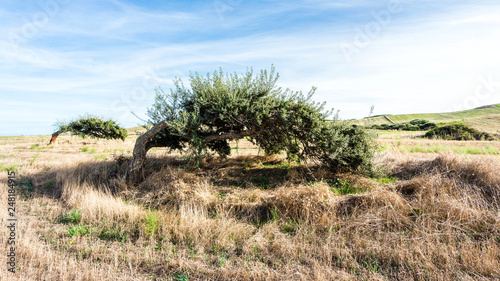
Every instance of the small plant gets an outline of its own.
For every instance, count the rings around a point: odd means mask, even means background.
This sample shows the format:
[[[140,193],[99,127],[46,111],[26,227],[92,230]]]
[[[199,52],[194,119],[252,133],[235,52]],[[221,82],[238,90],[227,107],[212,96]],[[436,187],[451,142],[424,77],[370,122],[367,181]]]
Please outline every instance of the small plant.
[[[154,236],[156,232],[157,232],[160,225],[160,221],[157,213],[156,212],[152,212],[148,214],[145,220],[145,223],[146,233],[151,236]]]
[[[77,209],[73,210],[68,213],[64,213],[59,217],[57,221],[58,223],[69,224],[71,223],[74,224],[80,223],[81,219],[81,211]]]
[[[352,183],[346,180],[340,179],[335,179],[331,184],[331,190],[336,194],[342,195],[353,194],[359,193],[360,191],[353,186]]]
[[[100,154],[98,155],[94,155],[94,159],[98,160],[102,159],[106,159],[107,157],[108,156],[104,154]]]
[[[378,182],[385,184],[389,184],[394,183],[397,181],[397,178],[391,177],[384,177],[376,179]]]
[[[99,236],[99,237],[101,240],[120,241],[121,243],[125,243],[129,236],[129,233],[122,232],[117,230],[103,230]]]
[[[271,213],[273,222],[276,222],[279,218],[279,211],[277,207],[275,205],[274,209],[271,210]]]
[[[0,163],[0,170],[8,172],[6,171],[12,171],[19,170],[19,168],[15,165],[6,166],[2,163]]]
[[[79,235],[87,235],[85,234],[89,233],[89,227],[79,224],[75,226],[69,226],[67,232],[67,233],[69,237],[73,237]]]
[[[89,149],[89,147],[85,146],[78,149],[81,150],[83,152],[87,152]]]
[[[189,281],[189,277],[188,274],[183,273],[181,272],[177,272],[176,274],[175,272],[172,279],[176,281]]]
[[[39,154],[38,152],[30,162],[30,166],[33,166],[34,162],[35,162],[39,155]]]

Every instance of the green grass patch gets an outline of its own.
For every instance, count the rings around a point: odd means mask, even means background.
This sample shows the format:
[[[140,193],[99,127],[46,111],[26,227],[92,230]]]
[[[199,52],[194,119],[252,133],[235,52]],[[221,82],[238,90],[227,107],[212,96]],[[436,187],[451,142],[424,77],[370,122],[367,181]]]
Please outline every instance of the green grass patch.
[[[0,163],[0,170],[8,172],[6,171],[14,171],[19,170],[19,167],[15,165],[6,165],[2,163]]]
[[[330,183],[330,190],[334,193],[338,195],[344,195],[361,193],[364,191],[362,190],[354,187],[352,183],[350,181],[341,179],[337,179]]]
[[[114,241],[118,241],[124,244],[130,235],[129,233],[121,231],[115,230],[104,230],[100,233],[99,238],[99,239],[104,240]]]
[[[68,226],[67,233],[69,237],[72,237],[80,235],[84,235],[89,234],[90,230],[90,228],[89,226],[85,226],[81,224],[79,224],[75,226]]]
[[[91,153],[91,154],[96,152],[96,148],[91,148],[87,146],[85,146],[78,149],[81,150],[83,152],[87,152]]]
[[[396,151],[397,150],[401,152],[420,153],[452,153],[461,154],[468,155],[466,154],[483,155],[500,155],[500,150],[495,146],[490,145],[480,146],[452,146],[440,144],[434,145],[401,145],[396,147]],[[385,149],[391,149],[387,146],[384,146]]]
[[[33,144],[35,145],[31,145],[29,149],[32,150],[36,150],[51,149],[55,147],[51,146],[41,146],[38,144]]]
[[[150,236],[154,236],[157,232],[159,228],[160,224],[160,220],[157,212],[150,212],[145,219],[144,223],[145,225],[145,232]]]
[[[33,166],[34,163],[39,156],[40,155],[38,152],[30,162],[30,166]]]
[[[75,224],[80,223],[81,219],[81,211],[77,209],[73,210],[68,213],[65,213],[60,216],[56,221],[59,223],[68,224]]]
[[[394,183],[399,179],[392,177],[381,177],[383,178],[379,178],[375,179],[377,182],[385,184],[390,184]]]
[[[98,155],[94,155],[94,159],[99,160],[106,159],[107,157],[108,156],[104,154],[100,154]]]

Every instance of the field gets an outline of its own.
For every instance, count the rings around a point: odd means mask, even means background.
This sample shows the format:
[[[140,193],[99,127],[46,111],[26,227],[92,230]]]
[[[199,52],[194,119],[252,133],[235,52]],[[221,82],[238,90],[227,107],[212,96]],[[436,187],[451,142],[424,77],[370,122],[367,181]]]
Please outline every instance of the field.
[[[437,123],[458,121],[456,122],[464,122],[468,124],[473,128],[491,133],[500,133],[500,104],[487,106],[486,108],[480,108],[455,112],[443,113],[406,114],[394,115],[386,115],[389,119],[395,123],[399,123],[408,122],[415,119],[425,119]],[[383,115],[356,121],[360,124],[368,123],[371,124],[391,124]]]
[[[247,140],[232,144],[234,153],[226,160],[215,158],[202,162],[199,169],[186,164],[181,155],[168,153],[166,149],[152,149],[145,171],[147,179],[137,186],[128,186],[122,181],[136,136],[129,136],[125,142],[92,140],[62,135],[56,145],[48,146],[49,136],[0,137],[1,222],[7,226],[7,171],[15,170],[18,182],[16,245],[16,274],[5,271],[8,229],[2,226],[1,280],[458,280],[500,280],[500,141],[459,142],[420,139],[421,132],[379,132],[380,149],[374,161],[378,164],[378,174],[371,177],[347,173],[335,174],[312,163],[289,163],[280,156],[265,156]]]

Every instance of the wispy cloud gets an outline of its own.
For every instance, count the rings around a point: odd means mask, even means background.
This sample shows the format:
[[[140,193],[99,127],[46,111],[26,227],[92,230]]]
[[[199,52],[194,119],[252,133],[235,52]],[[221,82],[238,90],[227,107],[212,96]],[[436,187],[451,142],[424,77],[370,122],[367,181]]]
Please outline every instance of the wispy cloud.
[[[185,2],[172,2],[158,10],[158,3],[114,1],[71,2],[64,6],[32,37],[17,46],[6,36],[0,39],[0,92],[2,96],[0,132],[4,134],[49,134],[53,122],[87,112],[114,118],[126,126],[136,125],[138,120],[129,113],[133,111],[141,116],[152,102],[155,86],[170,87],[173,77],[187,78],[189,71],[210,72],[220,67],[227,71],[244,71],[248,66],[258,70],[274,64],[281,75],[280,84],[291,89],[307,91],[313,86],[318,86],[316,100],[326,100],[330,106],[341,110],[341,118],[360,118],[367,114],[371,105],[375,105],[377,113],[452,111],[454,104],[473,94],[479,78],[485,75],[499,73],[500,21],[496,16],[500,11],[500,7],[489,1],[468,2],[402,1],[402,11],[392,16],[390,21],[351,61],[347,61],[339,45],[343,42],[351,42],[358,31],[374,20],[373,14],[385,10],[389,2],[308,0],[289,2],[241,2],[226,10],[221,19],[212,2],[190,5]],[[0,10],[0,33],[19,32],[32,18],[33,14],[43,10],[39,5],[11,4]],[[492,95],[485,103],[500,103],[500,96]],[[34,128],[14,130],[13,123],[21,128],[31,124],[38,124]]]

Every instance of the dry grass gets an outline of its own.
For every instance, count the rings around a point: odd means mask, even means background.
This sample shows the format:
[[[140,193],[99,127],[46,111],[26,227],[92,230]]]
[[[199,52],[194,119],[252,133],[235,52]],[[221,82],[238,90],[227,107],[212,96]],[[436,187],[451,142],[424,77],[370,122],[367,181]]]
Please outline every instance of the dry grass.
[[[134,141],[93,143],[68,137],[67,141],[49,149],[39,141],[39,149],[30,149],[37,139],[25,138],[1,139],[0,155],[4,164],[17,166],[24,181],[18,203],[17,273],[11,274],[2,266],[0,280],[337,280],[500,280],[500,168],[498,158],[493,156],[467,157],[455,154],[414,154],[389,151],[375,159],[387,172],[386,178],[373,179],[351,174],[333,174],[327,170],[309,165],[288,164],[278,156],[256,156],[257,150],[246,143],[236,156],[226,160],[214,159],[203,162],[200,169],[189,168],[176,156],[168,155],[162,150],[153,151],[145,172],[148,176],[144,182],[134,187],[125,185],[121,182],[127,162],[113,160],[121,148],[126,157]],[[79,150],[85,144],[108,156],[106,160],[95,160],[90,153]],[[6,171],[0,175],[2,194],[6,194]],[[1,224],[6,225],[6,208],[0,212]],[[6,196],[2,195],[0,204],[6,207]],[[1,237],[6,237],[7,231],[2,227]],[[1,254],[0,262],[5,263],[6,255]],[[6,241],[2,240],[3,248],[7,249]]]

